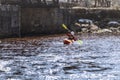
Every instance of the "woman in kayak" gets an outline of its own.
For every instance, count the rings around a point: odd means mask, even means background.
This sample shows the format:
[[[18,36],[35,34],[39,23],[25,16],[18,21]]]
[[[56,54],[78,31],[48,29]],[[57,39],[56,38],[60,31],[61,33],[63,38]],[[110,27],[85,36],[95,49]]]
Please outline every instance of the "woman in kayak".
[[[73,40],[76,41],[78,39],[74,36],[74,32],[72,31],[68,33],[67,34],[69,40]]]

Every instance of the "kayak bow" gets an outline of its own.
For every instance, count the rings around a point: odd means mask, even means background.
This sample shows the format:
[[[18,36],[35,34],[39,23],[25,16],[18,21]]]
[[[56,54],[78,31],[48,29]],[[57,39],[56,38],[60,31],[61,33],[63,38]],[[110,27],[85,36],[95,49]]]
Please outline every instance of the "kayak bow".
[[[73,40],[65,39],[64,38],[63,43],[68,45],[73,43],[75,41]]]

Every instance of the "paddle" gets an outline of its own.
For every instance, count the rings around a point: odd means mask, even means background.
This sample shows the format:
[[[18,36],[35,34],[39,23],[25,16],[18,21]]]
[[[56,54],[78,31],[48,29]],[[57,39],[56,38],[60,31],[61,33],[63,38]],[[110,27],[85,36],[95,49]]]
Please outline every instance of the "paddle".
[[[65,24],[62,24],[62,27],[70,32],[72,31],[70,30],[69,30]],[[81,40],[77,40],[80,44],[81,46],[83,43],[83,41]]]
[[[69,30],[65,24],[62,24],[62,27],[70,32],[72,30]]]

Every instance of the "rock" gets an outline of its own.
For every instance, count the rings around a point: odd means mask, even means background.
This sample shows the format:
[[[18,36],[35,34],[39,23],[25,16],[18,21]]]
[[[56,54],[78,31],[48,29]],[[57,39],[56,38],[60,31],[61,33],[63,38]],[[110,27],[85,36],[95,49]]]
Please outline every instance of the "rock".
[[[120,33],[120,27],[118,27],[117,32]]]
[[[110,27],[110,30],[112,30],[112,32],[117,32],[118,28]]]
[[[78,27],[82,26],[78,23],[75,23],[75,26],[80,26]]]
[[[112,30],[108,29],[101,29],[93,33],[101,33],[110,32],[111,34]]]
[[[99,27],[93,24],[92,24],[90,28],[91,31],[95,31],[99,29]]]
[[[81,32],[88,32],[88,30],[89,29],[85,28],[80,29],[83,31]]]

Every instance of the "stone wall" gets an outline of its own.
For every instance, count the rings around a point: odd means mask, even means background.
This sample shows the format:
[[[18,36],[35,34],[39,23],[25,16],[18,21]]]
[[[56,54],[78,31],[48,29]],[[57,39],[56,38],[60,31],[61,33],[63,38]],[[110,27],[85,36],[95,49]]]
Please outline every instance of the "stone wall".
[[[107,22],[116,20],[120,20],[120,10],[106,9],[76,9],[72,10],[72,20],[74,20],[70,22],[74,22],[72,24],[77,20],[81,18],[85,18],[93,20],[94,22],[98,22],[100,24],[97,26],[104,27],[102,25],[106,24]]]
[[[73,14],[76,20],[76,18],[87,18],[95,20],[100,21],[107,18],[116,19],[120,19],[120,10],[106,9],[75,9],[73,10]]]

